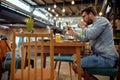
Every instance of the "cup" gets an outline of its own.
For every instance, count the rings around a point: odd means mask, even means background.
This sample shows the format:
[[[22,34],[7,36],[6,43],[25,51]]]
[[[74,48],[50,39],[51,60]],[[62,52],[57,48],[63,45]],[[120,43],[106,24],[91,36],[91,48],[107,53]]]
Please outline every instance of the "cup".
[[[56,33],[55,38],[56,43],[57,42],[61,42],[61,38],[59,33]]]

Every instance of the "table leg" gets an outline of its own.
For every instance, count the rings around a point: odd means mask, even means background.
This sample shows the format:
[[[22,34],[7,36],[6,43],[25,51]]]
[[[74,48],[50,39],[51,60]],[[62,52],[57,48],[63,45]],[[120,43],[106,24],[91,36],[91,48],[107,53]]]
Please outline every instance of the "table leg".
[[[44,62],[43,66],[45,69],[46,65],[46,54],[44,52],[43,57],[43,64]]]
[[[82,80],[81,73],[81,69],[80,56],[80,47],[76,47],[76,52],[77,64],[78,76],[78,80]]]

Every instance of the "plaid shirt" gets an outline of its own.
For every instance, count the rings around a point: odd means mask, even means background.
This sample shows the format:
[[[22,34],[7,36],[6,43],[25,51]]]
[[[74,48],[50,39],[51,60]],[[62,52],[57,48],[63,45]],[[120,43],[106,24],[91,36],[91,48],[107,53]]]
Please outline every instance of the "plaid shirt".
[[[82,41],[84,42],[89,41],[90,41],[91,48],[93,52],[94,53],[101,56],[115,60],[118,59],[118,54],[114,46],[113,32],[111,24],[106,18],[102,17],[98,17],[95,22],[94,22],[90,28],[88,28],[84,29],[84,36],[80,34],[76,37],[78,38]]]

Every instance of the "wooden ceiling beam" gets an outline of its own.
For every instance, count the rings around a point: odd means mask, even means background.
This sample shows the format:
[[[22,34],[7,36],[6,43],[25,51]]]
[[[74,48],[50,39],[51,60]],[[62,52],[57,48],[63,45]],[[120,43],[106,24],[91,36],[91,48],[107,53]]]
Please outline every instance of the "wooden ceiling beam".
[[[82,0],[84,1],[75,1],[75,4],[73,5],[80,5],[81,3],[84,4],[89,4],[91,2],[95,3],[94,2],[94,0],[91,1],[87,0],[89,1]],[[37,5],[34,5],[35,9],[36,8],[42,7],[42,8],[46,7],[45,4],[41,4]],[[71,2],[64,2],[64,6],[71,6]],[[61,6],[63,6],[63,2],[57,3],[56,1],[56,5],[60,7]],[[48,7],[52,7],[54,4],[55,3],[51,3],[47,4]]]

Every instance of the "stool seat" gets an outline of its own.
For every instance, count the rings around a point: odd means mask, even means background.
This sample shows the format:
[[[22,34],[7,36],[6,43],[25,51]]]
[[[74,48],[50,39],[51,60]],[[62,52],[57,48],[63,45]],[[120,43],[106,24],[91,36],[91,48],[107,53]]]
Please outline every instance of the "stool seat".
[[[117,74],[118,69],[116,68],[89,68],[85,69],[91,74],[94,74],[107,76],[116,76]]]
[[[61,56],[57,56],[54,58],[55,64],[55,69],[58,61],[59,61],[58,73],[58,77],[59,75],[61,63],[62,61],[67,62],[69,63],[70,73],[71,80],[72,80],[72,74],[71,67],[73,60],[74,62],[74,57],[72,56],[66,56],[62,55],[64,56],[60,55]]]
[[[56,56],[54,59],[54,61],[71,61],[71,62],[75,59],[73,57],[69,56]]]

